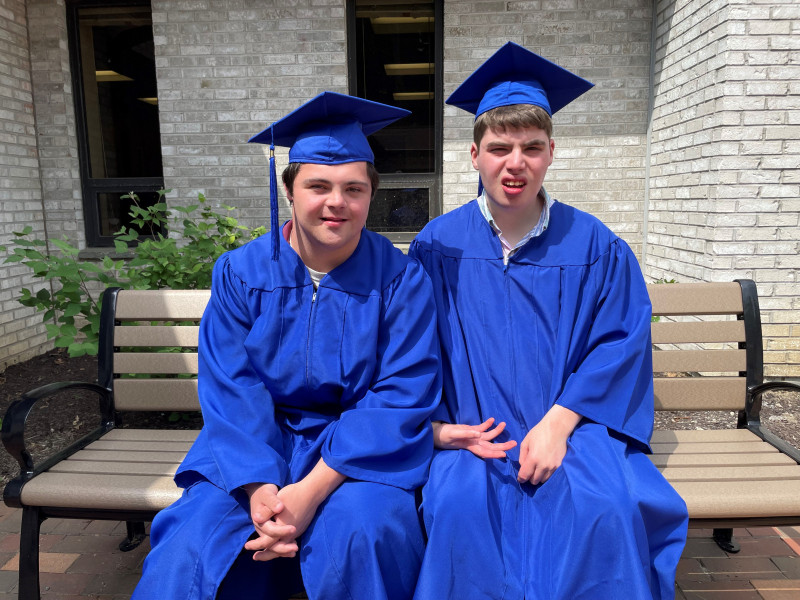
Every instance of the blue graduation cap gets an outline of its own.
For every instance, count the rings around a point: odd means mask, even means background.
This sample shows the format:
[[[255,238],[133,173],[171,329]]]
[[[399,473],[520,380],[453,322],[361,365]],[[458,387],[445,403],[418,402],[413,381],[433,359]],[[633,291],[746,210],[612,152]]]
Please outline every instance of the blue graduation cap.
[[[277,260],[279,253],[278,195],[274,153],[275,145],[289,147],[289,162],[336,165],[352,162],[374,162],[374,156],[366,136],[409,114],[407,110],[352,96],[327,91],[321,93],[253,137],[248,142],[270,144],[270,199],[272,250],[272,260]]]
[[[593,87],[592,83],[513,42],[507,42],[478,68],[449,96],[446,103],[463,109],[477,116],[493,108],[517,104],[528,104],[542,107],[550,116]]]

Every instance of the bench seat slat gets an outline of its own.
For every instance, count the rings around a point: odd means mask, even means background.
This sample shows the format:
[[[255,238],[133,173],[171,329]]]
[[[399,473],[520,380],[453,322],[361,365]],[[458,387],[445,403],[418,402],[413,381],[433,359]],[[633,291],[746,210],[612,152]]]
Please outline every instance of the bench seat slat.
[[[722,430],[655,430],[651,438],[651,443],[687,442],[761,442],[760,438],[750,431],[746,429],[724,429]]]
[[[705,343],[741,342],[745,341],[744,321],[709,321],[677,322],[659,321],[651,324],[652,343],[657,344]]]
[[[105,440],[144,441],[184,441],[193,442],[199,434],[199,430],[164,430],[115,428],[107,433],[101,438]]]
[[[744,377],[656,377],[654,380],[655,410],[729,410],[736,411],[743,409],[746,390],[746,382]]]
[[[107,510],[162,510],[180,497],[181,491],[174,483],[171,476],[155,475],[121,475],[74,473],[57,473],[48,471],[39,475],[24,486],[21,496],[22,505]]]
[[[115,379],[114,383],[115,403],[117,410],[142,411],[199,411],[200,407],[197,395],[197,379]]]
[[[736,373],[746,370],[746,350],[731,349],[729,350],[662,350],[653,352],[653,372],[727,372]]]
[[[199,326],[148,326],[116,326],[114,330],[114,345],[120,347],[175,347],[180,346],[197,348],[199,337]]]
[[[800,516],[800,480],[778,481],[694,482],[677,481],[672,485],[687,503],[690,519],[719,519]]]
[[[797,464],[789,457],[784,454],[778,452],[774,453],[766,453],[748,454],[744,453],[726,454],[681,454],[673,455],[667,454],[649,455],[650,460],[659,468],[676,467],[713,467],[722,466],[726,467],[739,466],[756,466],[769,465],[776,466],[787,465],[792,466]]]
[[[114,354],[114,373],[149,374],[198,374],[198,353],[129,353],[119,352]]]
[[[770,480],[774,481],[789,480],[800,480],[800,466],[795,464],[780,466],[732,466],[696,467],[673,467],[662,469],[662,473],[671,484],[680,481],[747,481]]]
[[[186,451],[170,451],[133,453],[129,451],[85,450],[81,450],[70,457],[70,460],[105,461],[106,462],[127,462],[180,463],[186,455]]]
[[[740,284],[734,282],[729,283],[696,283],[674,284],[649,284],[647,287],[653,309],[653,314],[662,316],[673,315],[695,315],[736,314],[742,312],[742,301]]]
[[[777,449],[771,445],[763,442],[755,443],[702,442],[694,443],[679,442],[677,443],[656,443],[651,445],[654,454],[730,454],[745,453],[749,454],[758,453],[780,453]]]
[[[109,440],[101,439],[88,445],[85,450],[98,451],[126,451],[136,453],[147,453],[167,451],[170,452],[188,452],[191,442],[151,441],[137,441]]]
[[[203,290],[159,290],[157,294],[147,290],[126,290],[118,294],[115,316],[116,320],[151,321],[174,321],[197,320],[201,318],[210,297],[210,289]]]
[[[92,461],[72,460],[68,459],[60,462],[48,471],[54,473],[78,473],[144,475],[174,476],[179,463],[159,463],[129,462],[122,463],[103,461]]]

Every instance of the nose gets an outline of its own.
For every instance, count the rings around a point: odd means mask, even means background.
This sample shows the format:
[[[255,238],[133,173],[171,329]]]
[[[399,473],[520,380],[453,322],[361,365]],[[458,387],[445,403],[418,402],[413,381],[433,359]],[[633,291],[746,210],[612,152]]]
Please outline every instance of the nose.
[[[333,187],[330,192],[327,196],[326,201],[326,205],[330,207],[339,207],[344,206],[345,202],[344,194],[342,190],[337,187]]]
[[[509,170],[517,170],[522,169],[524,165],[522,149],[518,148],[513,148],[509,153],[506,158],[506,165]]]

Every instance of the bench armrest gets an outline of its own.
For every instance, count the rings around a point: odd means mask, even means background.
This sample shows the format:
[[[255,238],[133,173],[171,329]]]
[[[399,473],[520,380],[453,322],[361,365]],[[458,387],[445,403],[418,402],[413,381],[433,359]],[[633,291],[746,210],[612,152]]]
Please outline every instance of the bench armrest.
[[[751,386],[747,391],[747,428],[763,439],[800,464],[800,451],[768,430],[761,428],[760,415],[762,404],[762,395],[769,391],[789,391],[800,393],[800,385],[791,382],[773,381]]]
[[[24,480],[30,479],[36,471],[44,470],[65,456],[86,445],[80,443],[87,438],[94,437],[113,428],[113,415],[112,392],[105,388],[94,383],[84,382],[59,382],[40,387],[25,393],[10,405],[3,418],[0,436],[6,449],[17,461],[21,468],[19,479]],[[34,469],[33,459],[25,446],[25,427],[29,416],[36,403],[57,393],[72,389],[82,389],[91,391],[99,395],[101,410],[101,424],[97,431],[89,434],[57,455],[46,460],[47,466],[42,465],[38,469]]]

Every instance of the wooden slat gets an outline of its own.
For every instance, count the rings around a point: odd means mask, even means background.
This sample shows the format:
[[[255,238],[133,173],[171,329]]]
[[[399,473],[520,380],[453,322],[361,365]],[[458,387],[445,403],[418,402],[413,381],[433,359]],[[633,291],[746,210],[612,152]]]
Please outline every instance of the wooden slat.
[[[129,462],[122,463],[106,461],[85,461],[65,460],[52,467],[49,472],[68,473],[118,474],[139,475],[150,475],[173,476],[180,463],[174,462],[157,463]]]
[[[704,467],[675,467],[662,469],[662,474],[671,483],[679,481],[759,481],[800,480],[800,466],[796,465],[772,466],[765,466],[755,467],[751,465],[730,467],[726,466]]]
[[[140,452],[159,452],[163,451],[176,452],[188,452],[192,442],[180,441],[136,441],[110,440],[102,438],[86,446],[86,450],[97,451],[124,451],[131,452],[132,454]]]
[[[761,438],[750,431],[746,429],[723,429],[721,430],[655,430],[651,437],[651,443],[694,442],[762,442]]]
[[[185,458],[186,452],[182,451],[170,452],[164,452],[138,453],[134,455],[127,451],[81,450],[70,457],[70,460],[83,460],[88,461],[146,463],[179,463]]]
[[[751,455],[742,453],[724,454],[709,454],[705,455],[691,454],[680,454],[672,455],[666,454],[648,455],[650,459],[658,468],[677,467],[710,467],[723,466],[727,467],[742,466],[771,465],[775,466],[786,465],[794,465],[798,464],[785,454],[776,452],[774,453],[756,453]]]
[[[653,344],[706,343],[739,342],[745,342],[744,321],[738,320],[730,321],[707,321],[677,322],[659,321],[651,324],[651,335]]]
[[[656,377],[653,381],[653,391],[655,395],[655,410],[740,410],[744,408],[744,397],[747,385],[743,377]]]
[[[164,290],[122,290],[118,293],[115,317],[118,320],[172,320],[176,321],[189,320],[200,320],[210,297],[210,290]]]
[[[699,373],[708,372],[719,373],[723,372],[736,373],[746,370],[746,350],[732,349],[728,350],[657,350],[653,352],[653,372],[695,372]]]
[[[697,519],[752,518],[757,517],[783,517],[800,515],[800,481],[795,480],[781,481],[698,482],[676,482],[672,485],[686,502],[690,518]]]
[[[762,453],[779,453],[777,449],[769,444],[763,442],[759,443],[729,443],[723,442],[691,443],[677,442],[679,443],[656,443],[651,445],[654,454],[726,454],[745,453],[749,454]]]
[[[152,347],[171,347],[178,346],[197,347],[199,338],[199,326],[160,326],[141,325],[137,326],[115,326],[114,331],[114,346],[137,347],[147,346]]]
[[[737,314],[742,312],[741,288],[737,282],[730,283],[648,284],[647,288],[653,308],[653,315],[700,315],[723,314]]]
[[[200,409],[197,393],[197,379],[114,379],[115,406],[118,410],[141,411],[195,411]]]
[[[199,434],[199,430],[193,430],[171,429],[167,430],[115,428],[104,435],[101,439],[106,440],[139,441],[176,441],[193,442]]]
[[[175,484],[171,476],[155,475],[122,475],[46,472],[39,475],[25,485],[22,491],[21,498],[23,505],[47,507],[51,506],[70,508],[123,510],[150,510],[157,511],[167,507],[180,497],[181,491]]]
[[[119,352],[114,354],[114,373],[120,374],[124,373],[133,374],[198,374],[198,355],[194,353],[131,353]]]

